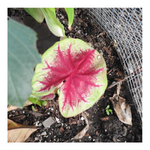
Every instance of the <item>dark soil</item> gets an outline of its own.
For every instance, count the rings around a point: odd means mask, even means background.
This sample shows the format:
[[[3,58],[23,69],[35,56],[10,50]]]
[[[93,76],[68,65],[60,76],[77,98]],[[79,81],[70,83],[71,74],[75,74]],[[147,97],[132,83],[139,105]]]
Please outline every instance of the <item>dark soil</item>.
[[[131,108],[132,116],[132,126],[122,123],[118,118],[109,99],[117,90],[116,85],[112,88],[106,90],[104,94],[101,98],[96,104],[86,111],[88,115],[88,120],[90,123],[89,129],[84,136],[80,139],[71,139],[75,136],[86,126],[85,118],[80,114],[77,116],[69,118],[65,118],[61,115],[59,111],[58,100],[58,95],[54,100],[48,101],[47,106],[40,107],[33,104],[33,106],[39,111],[35,112],[32,111],[32,105],[24,107],[23,109],[19,109],[13,110],[8,112],[8,118],[18,123],[29,125],[35,125],[39,128],[25,141],[28,142],[142,142],[142,122],[137,112],[128,89],[126,81],[124,81],[121,86],[120,96],[124,98]],[[72,27],[72,31],[69,31],[67,25],[68,21],[67,20],[66,12],[62,9],[57,9],[57,16],[62,23],[65,27],[67,37],[78,38],[82,39],[83,41],[88,42],[91,46],[102,54],[105,60],[107,65],[108,79],[108,86],[117,81],[124,79],[124,74],[122,66],[113,44],[102,29],[98,26],[96,22],[92,19],[95,16],[89,17],[87,9],[79,9],[75,8],[75,17],[74,22]],[[51,46],[57,41],[59,41],[59,38],[54,36],[48,29],[45,23],[39,24],[22,9],[8,9],[8,16],[30,27],[36,31],[38,36],[37,47],[40,53],[43,54],[45,50]],[[108,104],[113,111],[108,117],[105,109]],[[51,121],[47,127],[43,122],[50,117]]]

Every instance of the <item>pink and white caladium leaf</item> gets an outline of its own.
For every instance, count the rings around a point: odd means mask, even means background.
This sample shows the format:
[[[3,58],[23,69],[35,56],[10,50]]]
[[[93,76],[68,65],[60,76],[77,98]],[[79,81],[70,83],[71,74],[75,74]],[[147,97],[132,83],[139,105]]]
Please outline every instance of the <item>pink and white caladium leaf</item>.
[[[54,95],[59,88],[59,107],[61,114],[65,117],[71,117],[76,115],[91,107],[94,103],[98,101],[104,92],[107,86],[107,81],[106,64],[104,59],[100,53],[89,46],[88,44],[81,40],[77,39],[68,38],[56,43],[45,52],[42,57],[42,62],[36,66],[35,73],[32,80],[32,89],[33,87],[32,95],[41,99],[45,100],[54,98]]]

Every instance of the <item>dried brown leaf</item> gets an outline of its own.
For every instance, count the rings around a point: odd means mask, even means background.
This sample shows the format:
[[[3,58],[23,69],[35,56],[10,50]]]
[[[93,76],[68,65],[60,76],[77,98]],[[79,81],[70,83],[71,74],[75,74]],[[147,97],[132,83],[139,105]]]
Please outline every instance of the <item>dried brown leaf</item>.
[[[127,103],[126,105],[126,101],[125,99],[121,97],[116,94],[114,94],[113,97],[108,98],[111,100],[111,101],[113,105],[115,111],[120,121],[126,124],[132,125],[132,116],[130,107]]]
[[[89,126],[90,122],[88,121],[87,116],[90,115],[86,112],[83,112],[82,115],[84,118],[87,125],[86,124],[85,128],[74,137],[72,138],[75,139],[81,139],[84,135],[85,137],[86,132],[89,130]]]
[[[18,108],[19,107],[10,105],[7,107],[7,111],[9,111],[13,110],[18,109]]]
[[[24,107],[27,106],[32,105],[30,104],[34,104],[28,100],[27,100],[24,105]]]
[[[20,128],[36,128],[36,126],[25,125],[17,123],[9,119],[7,119],[8,121],[8,130]]]
[[[38,129],[34,127],[37,127],[35,126],[31,126],[27,125],[19,124],[9,119],[8,120],[8,142],[24,142],[31,134],[32,133]]]
[[[117,94],[119,97],[121,86],[121,81],[117,86]]]
[[[87,126],[72,139],[80,139],[85,135],[89,128],[89,125],[85,125]]]
[[[115,86],[120,84],[128,78],[123,78],[125,79],[119,80],[119,81],[114,83],[107,87],[107,89],[109,89]]]
[[[22,128],[18,129],[8,130],[8,142],[22,142],[26,141],[26,140],[31,134],[37,130],[38,129],[26,128]]]

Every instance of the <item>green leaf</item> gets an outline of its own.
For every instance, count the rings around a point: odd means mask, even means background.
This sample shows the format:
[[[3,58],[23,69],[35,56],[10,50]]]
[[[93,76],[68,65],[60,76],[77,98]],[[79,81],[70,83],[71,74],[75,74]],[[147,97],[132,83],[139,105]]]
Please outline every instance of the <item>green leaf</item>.
[[[41,60],[40,56],[37,52],[36,45],[36,34],[34,31],[27,27],[11,19],[9,19],[8,24],[8,104],[17,106],[22,108],[24,104],[30,95],[32,90],[31,85],[31,81],[33,74],[34,76],[34,72],[33,70],[37,63],[39,63]]]
[[[37,22],[42,23],[44,19],[44,16],[40,8],[24,8],[26,12],[30,14]]]
[[[110,113],[109,110],[106,110],[107,115],[111,114]]]
[[[110,110],[109,108],[109,112],[112,112],[111,108]]]
[[[47,105],[47,101],[45,100],[41,100],[41,104],[45,106]]]
[[[65,34],[64,26],[60,23],[56,17],[56,14],[54,12],[54,8],[41,8],[41,10],[43,13],[46,20],[48,26],[50,30],[55,36],[62,37],[66,37]]]
[[[37,111],[37,110],[32,104],[32,111]]]
[[[109,109],[110,106],[109,105],[105,108],[108,109]]]
[[[55,8],[47,8],[51,11],[52,11],[54,16],[56,17],[56,15]]]
[[[66,12],[68,16],[68,24],[69,28],[68,26],[69,30],[71,30],[71,26],[73,22],[74,18],[74,8],[65,8]]]
[[[35,74],[32,79],[32,95],[39,97],[41,99],[49,99],[49,95],[57,92],[59,96],[59,108],[62,116],[66,117],[70,117],[75,116],[80,113],[88,109],[94,105],[100,98],[105,91],[108,83],[107,80],[106,64],[104,59],[102,55],[97,51],[92,48],[86,43],[79,39],[67,38],[56,43],[45,52],[42,56],[42,63],[38,64],[35,69]],[[59,87],[59,90],[56,89]]]
[[[34,104],[36,104],[40,106],[41,108],[41,101],[35,98],[31,97],[27,99]]]

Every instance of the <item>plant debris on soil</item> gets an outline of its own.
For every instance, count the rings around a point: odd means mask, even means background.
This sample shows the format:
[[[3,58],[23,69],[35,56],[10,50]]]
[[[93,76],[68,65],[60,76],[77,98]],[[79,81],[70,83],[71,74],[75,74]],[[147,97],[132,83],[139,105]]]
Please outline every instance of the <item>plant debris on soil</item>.
[[[71,31],[68,30],[68,22],[66,13],[64,9],[60,8],[61,9],[57,9],[57,17],[65,27],[66,35],[68,37],[81,39],[86,42],[92,47],[102,54],[106,62],[107,67],[108,83],[108,87],[113,84],[118,82],[122,80],[119,96],[125,99],[127,104],[131,107],[132,119],[132,125],[125,124],[119,120],[114,110],[113,105],[110,100],[113,95],[117,93],[117,86],[114,86],[106,90],[104,94],[97,103],[96,103],[90,108],[84,112],[74,117],[68,118],[63,118],[59,111],[58,100],[58,95],[53,100],[47,101],[47,106],[40,107],[37,105],[32,104],[21,109],[12,110],[8,112],[8,119],[10,119],[17,123],[27,125],[35,125],[38,129],[33,133],[29,137],[25,142],[142,142],[142,122],[137,112],[129,91],[125,78],[122,66],[118,56],[115,49],[113,41],[110,40],[105,33],[94,20],[94,16],[89,16],[88,9],[84,9],[78,8],[75,9],[75,16]],[[59,41],[59,38],[54,36],[48,29],[45,23],[39,24],[29,15],[22,9],[17,9],[9,8],[8,11],[8,16],[30,27],[37,32],[38,39],[37,44],[38,51],[42,54],[51,46],[57,41]],[[106,112],[106,108],[108,104],[113,111],[108,116]],[[36,108],[36,112],[32,111],[32,105]]]

